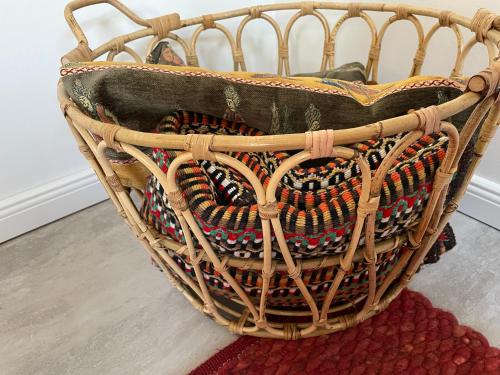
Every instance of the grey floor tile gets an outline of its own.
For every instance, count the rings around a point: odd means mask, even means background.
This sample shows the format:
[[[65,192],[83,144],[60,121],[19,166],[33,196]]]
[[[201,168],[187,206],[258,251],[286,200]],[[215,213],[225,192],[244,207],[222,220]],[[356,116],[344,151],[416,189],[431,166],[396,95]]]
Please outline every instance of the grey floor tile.
[[[147,255],[122,221],[118,218],[110,202],[105,202],[46,226],[0,246],[0,367],[2,375],[45,374],[183,374],[235,339],[230,333],[193,309],[180,293],[167,282],[162,274],[151,266]],[[426,294],[435,305],[452,311],[462,323],[472,326],[486,335],[494,345],[500,345],[500,275],[499,256],[500,232],[459,214],[453,220],[459,244],[453,252],[446,254],[438,264],[423,269],[411,283],[412,288]]]

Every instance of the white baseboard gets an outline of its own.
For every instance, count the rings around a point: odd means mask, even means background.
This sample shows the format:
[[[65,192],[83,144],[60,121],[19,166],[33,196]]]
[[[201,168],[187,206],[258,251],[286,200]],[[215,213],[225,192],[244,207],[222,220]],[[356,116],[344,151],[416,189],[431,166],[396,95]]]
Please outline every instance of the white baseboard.
[[[492,181],[479,176],[473,176],[472,180],[465,195],[460,204],[458,210],[463,213],[487,224],[495,228],[500,230],[500,184],[493,182]]]
[[[0,201],[0,243],[87,207],[107,199],[106,193],[92,170],[86,170],[61,178],[46,184],[15,195]]]

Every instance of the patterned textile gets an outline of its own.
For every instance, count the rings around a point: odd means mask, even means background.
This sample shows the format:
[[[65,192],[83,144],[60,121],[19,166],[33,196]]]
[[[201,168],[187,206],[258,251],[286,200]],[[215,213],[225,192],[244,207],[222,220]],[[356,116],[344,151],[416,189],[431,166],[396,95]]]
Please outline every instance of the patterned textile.
[[[112,62],[93,62],[89,63],[75,63],[64,66],[61,71],[65,88],[74,101],[95,115],[94,103],[98,103],[112,113],[120,124],[134,130],[151,131],[167,115],[179,110],[201,113],[231,121],[243,122],[268,134],[300,133],[309,130],[330,129],[347,129],[401,115],[412,109],[424,107],[455,98],[462,94],[463,85],[455,80],[439,77],[412,77],[402,81],[367,86],[360,83],[317,77],[283,77],[270,74],[243,72],[217,72],[193,67],[162,65],[140,65]]]
[[[444,228],[442,232],[438,238],[436,242],[431,248],[426,256],[425,261],[424,259],[424,264],[429,264],[439,262],[441,255],[455,247],[456,241],[454,233],[452,227],[448,222]]]
[[[268,307],[306,307],[307,304],[300,290],[296,285],[294,280],[289,277],[287,272],[276,271],[271,279],[268,294]],[[368,289],[368,270],[364,261],[354,262],[352,269],[343,279],[335,296],[334,303],[339,304],[351,302],[367,293]],[[303,270],[302,278],[307,288],[316,302],[321,303],[324,299],[338,271],[338,266],[331,266],[322,268]],[[228,267],[228,271],[238,284],[242,287],[254,304],[259,304],[263,279],[260,271],[233,267]],[[201,262],[200,266],[207,286],[212,295],[221,296],[229,299],[240,299],[221,274],[215,271],[211,262]],[[383,282],[404,250],[401,247],[378,255],[376,264],[377,276],[377,287]],[[196,280],[194,269],[187,258],[170,251],[170,254],[182,270],[194,280]]]
[[[305,73],[301,73],[292,75],[294,77],[318,77],[323,78],[340,80],[352,82],[360,82],[364,84],[367,84],[366,70],[363,64],[359,62],[354,62],[352,63],[347,63],[337,68],[331,69],[324,72]]]
[[[324,160],[311,161],[289,171],[281,181],[276,193],[280,218],[289,249],[295,258],[308,258],[345,252],[349,243],[356,217],[356,208],[361,188],[359,166],[353,161],[336,158]],[[207,238],[220,253],[243,258],[262,258],[262,230],[253,189],[237,171],[210,161],[192,162],[180,166],[177,175],[177,180],[196,219]],[[431,191],[433,174],[445,155],[447,139],[443,134],[433,134],[422,138],[406,150],[398,159],[386,177],[381,193],[380,207],[377,213],[376,240],[380,241],[400,233],[417,220]],[[257,135],[262,133],[238,123],[185,112],[180,112],[165,119],[160,127],[160,131],[179,134],[200,133],[243,135]],[[142,213],[143,217],[159,231],[180,242],[184,241],[179,224],[164,195],[163,189],[153,176],[146,190]],[[266,187],[272,174],[290,155],[284,152],[272,153],[252,153],[236,152],[231,155],[249,167]],[[365,156],[373,172],[402,135],[359,143],[349,146]],[[153,148],[153,159],[165,173],[178,152]],[[273,258],[281,258],[278,244],[273,240]]]
[[[105,122],[112,122],[134,130],[153,131],[165,116],[181,110],[202,113],[230,121],[241,122],[265,132],[273,134],[291,133],[328,128],[337,129],[351,128],[404,114],[413,109],[443,103],[462,94],[464,82],[440,77],[413,77],[402,81],[378,85],[364,85],[359,82],[350,82],[324,77],[279,77],[275,75],[240,72],[228,73],[209,71],[200,68],[163,65],[138,65],[122,63],[90,62],[69,64],[61,68],[65,88],[73,100],[90,116]],[[477,136],[476,132],[459,163],[457,175],[450,187],[450,196],[455,193],[462,182],[471,159]],[[153,50],[151,62],[169,62],[183,63],[168,52],[166,57],[161,53],[171,47],[161,43]],[[460,131],[472,111],[472,107],[448,119]],[[108,150],[109,158],[113,160],[134,162],[129,155],[121,154]]]
[[[185,66],[186,64],[174,50],[170,46],[169,42],[165,41],[160,41],[156,46],[151,52],[147,58],[145,63],[152,64],[159,64],[175,66]]]
[[[461,95],[465,84],[461,81],[438,77],[412,77],[406,80],[379,85],[364,85],[359,82],[351,82],[325,77],[280,77],[275,75],[241,72],[228,73],[209,71],[199,68],[157,64],[153,65],[138,65],[122,63],[90,62],[69,64],[61,68],[61,73],[66,90],[73,100],[89,115],[104,122],[112,122],[131,129],[143,131],[153,131],[164,117],[180,110],[203,113],[231,121],[241,122],[270,134],[293,133],[327,128],[338,129],[351,128],[404,114],[413,109],[443,103]],[[477,138],[476,132],[459,164],[457,176],[451,184],[450,195],[454,194],[462,182],[471,159],[474,145]],[[150,57],[151,62],[175,63],[182,64],[168,45],[160,43],[153,51]],[[472,107],[448,119],[460,131],[472,111]],[[353,63],[337,69],[344,79],[353,78],[343,73],[360,68]],[[130,156],[108,150],[110,159],[117,160],[131,160]],[[170,49],[166,57],[161,53]]]
[[[122,184],[127,187],[132,187],[144,191],[150,173],[144,166],[144,165],[128,154],[123,152],[119,152],[110,148],[106,148],[106,155],[110,162],[114,171],[120,178]],[[105,123],[120,124],[115,115],[101,104],[91,102],[91,95],[88,90],[84,87],[80,81],[76,81],[74,89],[76,94],[80,97],[80,100],[86,104],[85,108],[96,118]],[[179,57],[166,41],[159,42],[146,59],[147,63],[171,65],[181,66],[185,65],[184,61]],[[151,157],[151,148],[139,146],[138,149]],[[92,137],[99,143],[103,138],[91,133]]]
[[[257,257],[262,255],[262,236],[256,211],[253,189],[236,170],[209,161],[191,162],[179,168],[177,179],[198,222],[216,251],[238,257]],[[335,234],[334,223],[317,223],[318,218],[335,217],[339,222],[338,212],[322,211],[316,207],[344,207],[352,219],[343,220],[352,229],[355,201],[359,195],[359,181],[356,176],[359,172],[355,163],[342,159],[319,160],[303,168],[295,168],[285,175],[277,192],[277,201],[292,202],[280,204],[283,227],[298,230],[297,217],[284,214],[291,210],[304,211],[307,218],[308,212],[321,212],[309,223],[315,223],[317,228],[331,226]],[[415,221],[430,190],[425,176],[432,174],[444,155],[446,140],[441,133],[421,138],[405,151],[384,184],[382,200],[387,205],[379,210],[377,224],[377,240],[388,238]],[[183,134],[196,133],[200,134],[259,135],[263,133],[238,123],[186,112],[181,112],[164,119],[158,128],[158,132]],[[152,177],[147,188],[141,214],[162,233],[180,242],[185,241],[177,219],[156,179]],[[285,271],[274,272],[269,288],[267,306],[277,308],[306,308],[307,304],[295,283]],[[304,228],[305,233],[301,238],[306,244],[296,242],[297,234],[287,235],[288,245],[295,258],[315,257],[327,253],[344,251],[351,232],[346,231],[342,240],[313,243],[310,229]],[[343,279],[332,305],[354,302],[368,292],[368,272],[364,261],[357,261]],[[230,154],[251,168],[265,187],[269,180],[269,173],[277,168],[289,155],[285,153],[241,153]],[[302,270],[302,279],[315,301],[320,305],[333,282],[338,266]],[[253,302],[258,305],[263,280],[260,271],[229,266],[228,271]],[[211,262],[203,261],[199,264],[210,294],[232,300],[239,298],[228,282],[214,268]],[[351,146],[364,154],[373,170],[379,166],[382,159],[401,136],[356,144]],[[406,249],[404,245],[378,255],[376,265],[376,285],[380,286]],[[448,224],[424,262],[435,262],[437,257],[454,246],[454,237],[451,228]],[[155,148],[152,157],[165,173],[178,152]],[[196,282],[196,275],[188,257],[170,251],[169,255],[176,261],[180,269]],[[330,206],[321,201],[328,199],[339,204]],[[281,258],[275,243],[273,257]],[[248,228],[253,228],[254,237],[243,235],[249,232]],[[422,190],[426,196],[417,197]],[[341,187],[352,189],[341,192]],[[402,171],[414,171],[414,175]],[[184,283],[177,275],[179,282]]]
[[[287,272],[279,271],[274,273],[271,279],[268,294],[268,307],[306,307],[307,304],[294,280],[289,277]],[[333,301],[335,305],[353,302],[358,298],[365,295],[368,291],[368,270],[364,261],[353,262],[353,267],[344,277],[341,283]],[[302,278],[308,290],[313,298],[320,306],[326,295],[338,271],[338,266],[332,266],[323,268],[305,269],[302,273]],[[256,270],[233,267],[228,267],[228,271],[249,297],[254,304],[259,305],[263,281],[261,272]],[[219,272],[215,270],[212,263],[203,261],[200,266],[206,284],[212,296],[219,296],[229,299],[239,299],[237,294]],[[376,264],[377,288],[381,285],[400,257],[407,249],[403,246],[378,255]],[[441,253],[450,250],[455,244],[451,228],[448,224],[439,239],[430,251],[424,263],[436,263]],[[188,257],[179,255],[170,250],[169,254],[189,277],[196,281],[196,275]],[[182,279],[177,279],[183,283]]]

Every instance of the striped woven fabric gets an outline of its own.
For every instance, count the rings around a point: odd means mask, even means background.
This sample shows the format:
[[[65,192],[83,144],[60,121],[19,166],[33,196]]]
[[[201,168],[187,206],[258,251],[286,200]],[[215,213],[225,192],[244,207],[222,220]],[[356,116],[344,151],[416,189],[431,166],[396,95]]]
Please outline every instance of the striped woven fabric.
[[[347,304],[354,305],[368,293],[368,270],[364,261],[354,261],[352,267],[343,278],[333,301],[332,307]],[[274,273],[271,279],[267,297],[267,306],[271,308],[284,307],[307,308],[307,303],[294,281],[289,277],[287,272],[279,271]],[[308,290],[316,303],[320,306],[333,281],[338,270],[338,266],[307,268],[302,271],[302,278]],[[228,267],[228,272],[243,289],[253,303],[258,306],[263,282],[261,271],[246,268]],[[239,296],[221,274],[215,270],[211,262],[201,261],[200,267],[209,292],[214,297],[221,297],[232,300],[239,300]],[[376,284],[378,288],[402,255],[409,250],[406,246],[402,245],[394,249],[378,254],[376,264]],[[437,241],[428,253],[424,263],[435,263],[441,254],[455,246],[455,239],[451,227],[447,225]],[[188,256],[180,255],[169,250],[169,255],[175,260],[181,270],[195,282],[197,281],[195,272]],[[179,282],[187,285],[176,272],[172,272]],[[163,263],[165,267],[170,268],[167,263]]]
[[[287,272],[276,271],[270,281],[270,288],[268,292],[268,307],[306,307],[307,303],[294,280],[289,277]],[[364,261],[354,262],[352,269],[344,277],[335,296],[334,305],[349,303],[355,303],[360,296],[365,296],[368,291],[368,270]],[[322,303],[338,271],[338,266],[327,267],[303,270],[302,278],[311,295],[317,303]],[[232,267],[228,267],[229,273],[244,290],[255,305],[259,304],[263,281],[261,272],[256,270]],[[240,299],[236,293],[222,275],[215,270],[211,262],[201,262],[200,266],[207,286],[212,295],[219,296],[229,299]],[[377,276],[377,287],[382,283],[405,249],[400,247],[378,255],[376,264]],[[194,280],[196,280],[195,272],[187,257],[170,252],[170,254],[184,272]]]
[[[349,242],[356,217],[356,208],[361,190],[360,169],[354,161],[337,158],[311,161],[289,171],[282,180],[276,193],[280,218],[289,249],[295,258],[308,258],[345,252]],[[258,258],[262,256],[262,231],[253,189],[236,170],[208,161],[192,162],[183,165],[178,171],[177,181],[199,225],[215,250],[222,254],[243,258]],[[401,155],[391,169],[384,181],[376,223],[376,241],[387,239],[407,228],[418,220],[431,190],[434,173],[445,155],[447,139],[443,134],[433,134],[421,138]],[[207,134],[258,135],[262,133],[243,124],[187,112],[179,112],[164,118],[158,131],[177,134],[200,133]],[[179,224],[157,180],[153,176],[147,187],[142,212],[143,217],[160,232],[180,242],[184,241]],[[230,154],[245,164],[257,175],[264,187],[268,185],[271,175],[290,154],[284,152],[270,153],[256,153],[237,152]],[[402,135],[359,143],[349,146],[363,154],[374,171]],[[153,148],[153,159],[165,173],[178,152]],[[273,242],[273,258],[282,258],[277,243]]]

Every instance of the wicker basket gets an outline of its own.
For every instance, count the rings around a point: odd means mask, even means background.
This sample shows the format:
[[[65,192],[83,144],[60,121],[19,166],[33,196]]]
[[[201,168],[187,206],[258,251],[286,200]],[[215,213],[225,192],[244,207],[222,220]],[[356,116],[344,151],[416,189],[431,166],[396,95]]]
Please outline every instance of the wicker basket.
[[[320,21],[325,31],[325,42],[320,71],[334,67],[335,38],[340,27],[348,18],[361,17],[369,26],[372,36],[366,72],[372,81],[377,81],[380,48],[384,35],[391,24],[400,20],[409,21],[416,27],[419,41],[410,76],[420,73],[429,41],[440,27],[449,27],[456,35],[458,52],[451,76],[461,80],[462,63],[475,43],[486,44],[490,60],[488,68],[467,80],[461,95],[440,105],[419,109],[414,112],[350,129],[326,130],[268,136],[252,133],[244,137],[233,135],[198,136],[145,133],[96,120],[74,102],[61,82],[57,87],[61,108],[82,153],[88,160],[120,214],[167,277],[195,307],[235,333],[276,338],[295,339],[329,333],[351,327],[383,310],[409,282],[444,228],[464,193],[478,163],[496,130],[500,114],[497,98],[500,75],[500,63],[495,62],[500,40],[500,18],[481,9],[472,20],[450,12],[403,5],[317,2],[304,2],[267,5],[183,20],[176,14],[144,20],[116,0],[75,0],[66,7],[65,17],[79,44],[61,59],[63,63],[90,62],[106,54],[108,62],[121,52],[128,53],[139,65],[144,60],[127,44],[140,38],[151,38],[146,55],[163,39],[169,39],[181,45],[189,66],[198,66],[196,47],[200,33],[211,28],[219,29],[229,40],[236,70],[246,71],[241,39],[243,28],[254,19],[259,18],[270,23],[277,34],[279,53],[278,75],[290,74],[288,47],[291,27],[301,16],[312,15]],[[276,197],[280,182],[287,173],[305,162],[327,157],[356,164],[358,193],[353,205],[352,227],[341,251],[319,252],[304,256],[301,246],[290,247],[282,204]],[[257,257],[242,258],[227,252],[203,230],[176,177],[186,163],[195,167],[207,160],[232,168],[247,180],[255,195],[254,218],[262,236],[261,247],[256,249]],[[377,216],[386,178],[403,153],[423,137],[438,132],[444,135],[447,144],[432,175],[432,186],[410,223],[382,238]],[[135,32],[117,37],[91,51],[86,37],[73,15],[74,10],[100,3],[110,4],[142,28]],[[132,199],[134,194],[144,197],[145,193],[155,193],[171,208],[168,218],[182,234],[182,239],[159,233]],[[246,164],[233,155],[237,152],[287,152],[265,185]],[[392,148],[374,170],[363,155],[352,144],[395,137]],[[174,154],[166,174],[145,150],[153,148]],[[281,10],[296,10],[283,32],[270,14]],[[113,162],[110,152],[114,150],[131,155],[136,162],[132,166]],[[468,116],[459,132],[447,119],[469,109]],[[389,17],[378,32],[370,16],[373,11],[387,13]],[[238,17],[241,21],[235,39],[221,21]],[[332,29],[322,10],[335,10],[343,14]],[[426,34],[417,16],[433,17],[437,21]],[[175,30],[190,27],[194,30],[190,43],[176,34]],[[450,195],[449,188],[458,166],[462,169],[460,183]],[[473,30],[475,37],[463,45],[461,28]],[[465,150],[473,146],[472,158],[466,165],[459,164]],[[152,178],[160,190],[145,192]],[[65,66],[62,73],[67,75],[69,67]]]

